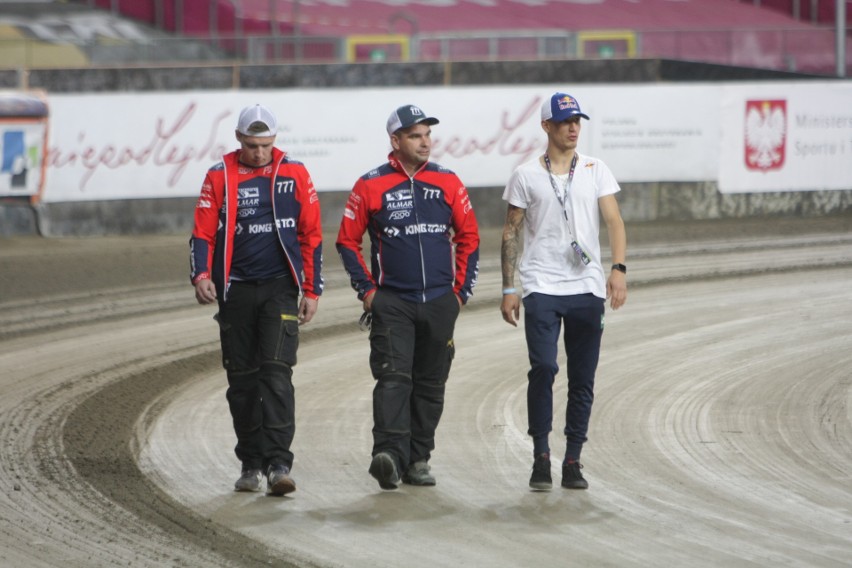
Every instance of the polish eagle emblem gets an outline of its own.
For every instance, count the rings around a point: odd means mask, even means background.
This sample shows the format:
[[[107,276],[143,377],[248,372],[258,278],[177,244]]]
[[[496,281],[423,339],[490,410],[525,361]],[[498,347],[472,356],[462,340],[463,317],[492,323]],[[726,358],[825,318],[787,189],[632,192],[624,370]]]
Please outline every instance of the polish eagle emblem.
[[[748,169],[764,171],[779,169],[784,165],[787,127],[786,100],[781,100],[746,101],[745,134],[745,162]]]

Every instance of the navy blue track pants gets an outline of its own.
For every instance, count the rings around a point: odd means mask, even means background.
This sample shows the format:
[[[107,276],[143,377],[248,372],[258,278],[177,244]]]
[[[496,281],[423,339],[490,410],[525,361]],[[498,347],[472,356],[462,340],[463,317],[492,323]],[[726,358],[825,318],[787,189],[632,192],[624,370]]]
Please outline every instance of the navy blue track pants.
[[[550,452],[548,436],[552,429],[553,415],[553,383],[559,369],[557,361],[559,336],[564,326],[564,346],[567,358],[568,391],[564,432],[566,440],[566,459],[579,460],[581,449],[586,440],[594,395],[594,383],[604,325],[604,300],[591,294],[560,296],[533,293],[523,298],[525,331],[530,363],[527,398],[529,435],[534,439],[534,455]]]

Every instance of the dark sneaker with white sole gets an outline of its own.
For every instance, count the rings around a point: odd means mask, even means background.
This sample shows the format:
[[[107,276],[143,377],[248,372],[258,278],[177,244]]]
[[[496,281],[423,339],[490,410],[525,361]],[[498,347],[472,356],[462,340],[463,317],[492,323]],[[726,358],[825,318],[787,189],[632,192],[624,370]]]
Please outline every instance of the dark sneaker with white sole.
[[[549,454],[545,453],[535,457],[529,485],[532,489],[539,491],[549,491],[552,487],[551,464]]]
[[[436,478],[430,474],[430,467],[427,461],[419,461],[413,463],[406,472],[402,475],[402,482],[408,484],[416,486],[436,486]]]
[[[289,467],[281,464],[274,464],[269,466],[267,473],[267,493],[276,496],[283,496],[296,490],[296,486],[294,481],[289,475],[290,471]]]
[[[561,485],[563,488],[574,489],[588,489],[588,483],[584,478],[581,472],[583,466],[577,461],[563,463],[562,470],[562,478]]]
[[[242,492],[256,492],[260,490],[263,475],[261,469],[244,469],[239,479],[235,483],[235,491]]]
[[[369,470],[370,475],[376,479],[382,489],[389,490],[397,489],[400,479],[396,463],[393,457],[389,454],[385,452],[380,452],[373,457]]]

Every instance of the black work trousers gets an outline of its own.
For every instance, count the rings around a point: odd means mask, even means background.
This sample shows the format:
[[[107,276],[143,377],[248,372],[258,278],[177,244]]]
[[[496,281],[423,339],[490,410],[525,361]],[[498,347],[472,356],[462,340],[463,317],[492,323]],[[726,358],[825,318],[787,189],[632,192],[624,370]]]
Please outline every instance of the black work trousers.
[[[391,453],[401,471],[405,472],[412,463],[429,459],[435,447],[435,432],[443,411],[445,387],[455,350],[453,339],[454,328],[460,309],[456,295],[451,292],[428,303],[416,303],[403,300],[393,293],[385,290],[375,292],[371,308],[372,314],[370,366],[376,382],[373,393],[374,443],[372,455],[382,452]]]
[[[226,394],[237,439],[235,453],[245,469],[265,469],[272,464],[282,464],[292,468],[293,457],[290,448],[295,432],[295,403],[292,369],[295,365],[299,338],[298,313],[298,289],[290,276],[257,282],[232,282],[226,302],[220,302],[217,318],[219,323],[223,362],[227,375],[229,387]]]

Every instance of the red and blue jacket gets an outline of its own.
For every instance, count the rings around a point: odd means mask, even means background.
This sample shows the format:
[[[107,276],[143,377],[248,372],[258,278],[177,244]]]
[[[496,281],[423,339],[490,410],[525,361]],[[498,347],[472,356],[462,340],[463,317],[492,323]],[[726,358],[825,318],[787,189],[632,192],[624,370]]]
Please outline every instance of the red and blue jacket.
[[[322,293],[323,281],[321,276],[322,250],[321,212],[318,196],[310,176],[303,164],[287,158],[286,153],[273,147],[272,162],[263,169],[263,173],[270,176],[273,212],[278,238],[294,278],[305,297],[316,299]],[[204,278],[211,278],[221,301],[226,301],[230,275],[234,237],[237,225],[238,185],[241,175],[252,171],[255,176],[258,168],[249,168],[238,163],[239,150],[223,155],[223,160],[208,170],[195,208],[194,227],[190,243],[191,280],[193,284]]]
[[[391,154],[387,163],[361,177],[354,185],[344,210],[336,246],[354,289],[362,300],[377,288],[389,289],[409,301],[424,303],[453,291],[466,303],[472,294],[478,273],[479,243],[478,226],[466,188],[453,172],[429,161],[411,178]],[[368,269],[362,254],[362,239],[365,232],[369,232],[371,265]]]

